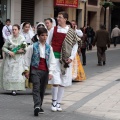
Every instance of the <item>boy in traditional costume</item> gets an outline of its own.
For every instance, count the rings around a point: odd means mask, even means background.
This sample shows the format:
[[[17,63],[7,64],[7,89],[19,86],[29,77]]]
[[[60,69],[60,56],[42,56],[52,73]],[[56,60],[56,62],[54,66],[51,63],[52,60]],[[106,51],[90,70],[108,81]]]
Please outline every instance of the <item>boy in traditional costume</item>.
[[[42,105],[45,91],[47,83],[48,83],[48,79],[52,79],[53,73],[56,66],[56,61],[53,52],[52,47],[46,43],[46,41],[48,33],[46,28],[40,28],[39,30],[38,28],[37,34],[39,38],[39,41],[34,43],[32,44],[34,45],[29,46],[26,53],[25,58],[25,65],[28,67],[27,70],[30,66],[31,70],[30,75],[27,73],[25,76],[28,78],[30,77],[31,80],[33,84],[33,91],[34,109],[34,115],[37,116],[38,116],[39,113],[44,113],[43,108],[42,110]]]
[[[53,79],[49,81],[49,84],[53,84],[52,91],[52,105],[51,110],[54,111],[62,111],[60,104],[61,103],[64,92],[64,87],[72,85],[72,67],[71,63],[74,58],[76,55],[78,49],[78,45],[77,42],[81,40],[80,39],[72,28],[68,28],[70,27],[66,25],[66,22],[68,18],[68,14],[65,12],[60,12],[57,18],[58,24],[59,25],[51,29],[50,34],[48,39],[49,45],[50,43],[53,48],[54,53],[56,60],[57,66],[54,73],[53,78]]]

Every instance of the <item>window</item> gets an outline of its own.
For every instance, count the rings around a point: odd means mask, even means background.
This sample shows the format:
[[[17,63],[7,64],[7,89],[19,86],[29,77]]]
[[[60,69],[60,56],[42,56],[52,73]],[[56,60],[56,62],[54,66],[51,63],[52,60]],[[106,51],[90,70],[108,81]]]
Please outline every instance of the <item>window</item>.
[[[21,13],[21,23],[24,22],[29,22],[32,26],[34,23],[34,7],[35,3],[34,0],[28,0],[30,1],[26,0],[22,0]]]
[[[98,2],[98,0],[88,0],[88,5],[92,5],[97,6]]]

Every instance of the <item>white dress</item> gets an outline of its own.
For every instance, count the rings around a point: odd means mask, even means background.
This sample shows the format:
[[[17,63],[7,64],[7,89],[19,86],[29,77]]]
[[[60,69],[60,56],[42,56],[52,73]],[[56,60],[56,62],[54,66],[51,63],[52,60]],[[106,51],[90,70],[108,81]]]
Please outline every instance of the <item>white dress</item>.
[[[9,52],[11,48],[14,48],[21,44],[24,40],[25,40],[23,36],[20,35],[16,38],[15,38],[11,35],[5,43],[3,47],[3,51],[5,52],[5,57],[3,63],[1,79],[1,87],[5,90],[25,90],[25,79],[23,75],[22,77],[22,72],[25,70],[24,65],[24,54],[15,54],[15,57],[13,58],[8,55],[8,51]]]
[[[66,69],[66,74],[64,75],[61,74],[61,69],[60,65],[61,67],[59,60],[60,59],[56,59],[56,63],[57,63],[55,71],[53,77],[53,79],[49,81],[49,84],[56,84],[64,86],[71,86],[72,84],[72,64],[69,65],[69,68]],[[75,57],[77,52],[78,46],[77,42],[73,47],[72,52],[70,58],[71,59],[73,60]],[[68,32],[69,28],[67,25],[65,28],[63,28],[59,26],[58,27],[57,32],[61,33],[65,33],[66,34]],[[50,32],[49,37],[47,40],[47,43],[51,44],[51,41],[53,37],[54,28],[52,28]]]

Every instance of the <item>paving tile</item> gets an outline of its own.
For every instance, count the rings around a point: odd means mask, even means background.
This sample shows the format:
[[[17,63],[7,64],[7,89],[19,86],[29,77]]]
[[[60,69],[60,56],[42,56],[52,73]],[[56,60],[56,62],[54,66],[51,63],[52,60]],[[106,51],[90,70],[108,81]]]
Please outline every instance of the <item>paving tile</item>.
[[[76,101],[80,100],[88,95],[88,93],[74,93],[72,94],[71,94],[63,98],[63,100],[72,101]]]

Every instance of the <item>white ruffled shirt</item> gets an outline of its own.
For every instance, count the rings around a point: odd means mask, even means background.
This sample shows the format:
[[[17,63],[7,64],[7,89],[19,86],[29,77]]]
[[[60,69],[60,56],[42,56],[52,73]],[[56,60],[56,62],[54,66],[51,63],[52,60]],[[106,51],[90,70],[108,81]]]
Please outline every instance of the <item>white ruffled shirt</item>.
[[[76,43],[73,47],[70,58],[71,59],[73,60],[75,58],[78,48],[78,44]],[[57,32],[62,33],[68,34],[67,33],[69,29],[69,28],[66,24],[66,27],[62,28],[62,27],[58,25],[57,30]],[[49,34],[48,38],[46,42],[49,44],[51,44],[52,38],[53,38],[54,28],[52,28],[49,33]],[[78,36],[81,35],[81,36],[83,35],[79,32],[76,32],[79,33],[79,35],[77,33]]]
[[[48,70],[49,68],[49,74],[53,75],[54,71],[56,67],[56,62],[53,51],[52,47],[50,47],[50,53],[49,64],[48,68],[49,66]],[[31,64],[31,60],[33,53],[33,45],[31,45],[27,48],[25,56],[25,65],[27,70],[28,70]],[[45,58],[45,45],[42,45],[41,43],[39,44],[40,56],[41,58]]]

